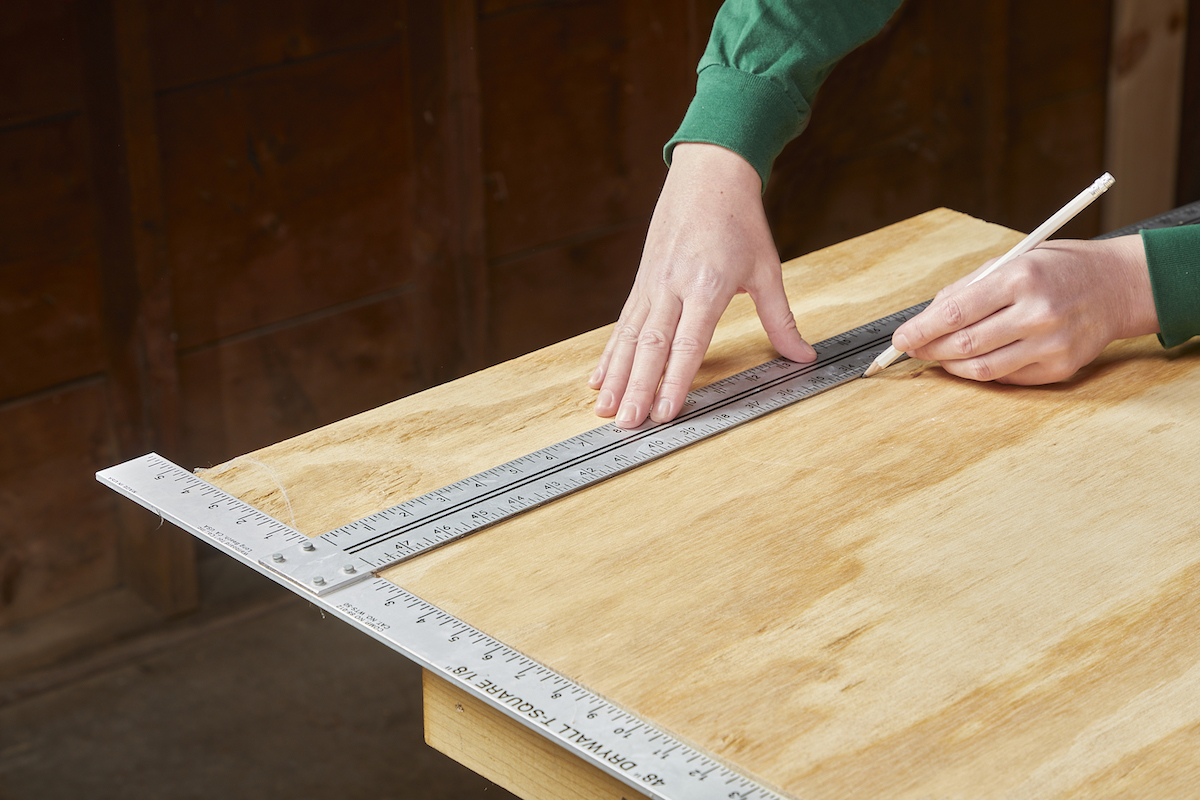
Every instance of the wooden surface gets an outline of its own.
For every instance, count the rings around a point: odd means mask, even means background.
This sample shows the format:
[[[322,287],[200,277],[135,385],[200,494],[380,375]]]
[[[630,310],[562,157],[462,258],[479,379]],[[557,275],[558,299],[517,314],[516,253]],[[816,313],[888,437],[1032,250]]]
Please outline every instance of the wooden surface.
[[[934,365],[907,361],[872,379],[848,384],[389,570],[387,578],[773,786],[801,797],[888,796],[1056,797],[1088,791],[1161,795],[1200,780],[1200,526],[1193,487],[1200,433],[1194,410],[1200,375],[1195,344],[1165,352],[1148,336],[1115,345],[1068,383],[1038,389],[976,384],[951,377]],[[592,394],[583,383],[607,334],[599,330],[203,471],[202,476],[312,535],[593,427]],[[785,270],[789,293],[805,336],[820,339],[919,301],[1020,238],[1013,232],[942,209],[796,260]],[[725,316],[699,379],[703,384],[773,357],[748,302],[741,296]]]
[[[195,602],[190,542],[158,535],[157,523],[95,483],[95,471],[156,448],[182,464],[209,466],[614,320],[627,294],[665,169],[660,150],[687,108],[718,0],[404,0],[275,0],[219,4],[174,0],[8,0],[0,7],[0,365],[0,428],[21,431],[13,442],[1,440],[0,521],[0,627],[22,636],[57,612],[130,587],[168,615]],[[843,61],[822,89],[811,127],[779,158],[765,201],[781,251],[795,256],[943,204],[1027,230],[1103,170],[1111,8],[1088,0],[908,1],[881,35]],[[1077,217],[1068,234],[1099,234],[1099,210]],[[1183,102],[1182,131],[1195,130],[1200,103]]]
[[[644,800],[645,796],[534,731],[522,725],[451,683],[422,669],[425,740],[429,745],[525,800],[560,800],[565,797],[580,800]]]

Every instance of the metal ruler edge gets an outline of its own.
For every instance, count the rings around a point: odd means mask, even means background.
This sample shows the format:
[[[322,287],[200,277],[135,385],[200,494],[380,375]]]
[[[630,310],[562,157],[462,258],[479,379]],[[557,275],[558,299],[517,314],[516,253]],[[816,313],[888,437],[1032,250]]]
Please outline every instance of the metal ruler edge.
[[[626,431],[611,422],[299,543],[281,546],[263,566],[319,597],[359,581],[383,569],[594,484],[859,377],[875,357],[887,347],[894,330],[929,304],[924,302],[814,344],[819,358],[806,365],[778,358],[690,392],[682,412],[672,421],[661,425],[650,423]]]
[[[279,568],[290,556],[312,554],[313,540],[152,452],[97,473],[97,480],[355,627],[639,791],[664,800],[732,798],[784,800],[782,796],[699,749],[681,741],[386,579],[374,576],[374,572],[488,526],[510,515],[471,523],[469,529],[417,547],[380,565],[365,562],[366,570],[346,562],[326,586],[313,585],[314,569],[299,575]],[[813,345],[820,355],[815,365],[797,365],[796,374],[806,375],[838,362],[865,332],[873,337],[866,347],[858,346],[849,359],[866,357],[863,369],[886,346],[895,327],[927,306],[927,301]],[[338,546],[337,540],[362,528],[373,534],[372,525],[457,487],[471,485],[532,457],[533,453],[316,537],[334,545],[336,553],[321,552],[321,572],[331,559],[344,563],[345,551],[358,543]],[[1149,228],[1196,223],[1200,218],[1199,202],[1098,238],[1107,238]],[[691,393],[683,414],[667,427],[686,423],[699,395],[738,381],[782,360],[775,360]],[[455,661],[447,651],[464,641],[485,648],[476,665]],[[652,459],[646,459],[515,510],[517,514]],[[487,669],[498,653],[502,662],[522,667],[502,681]],[[525,683],[536,691],[512,691],[511,682],[530,672],[539,680]],[[766,413],[842,383],[840,379],[761,412]],[[762,414],[754,414],[684,444],[689,444]],[[563,705],[575,704],[570,723],[560,721]],[[585,437],[604,431],[624,432],[610,424],[581,435]],[[834,350],[829,364],[821,356],[822,350]],[[652,456],[656,458],[679,447],[667,447]],[[641,765],[654,759],[660,763],[647,769]],[[635,434],[659,427],[645,424]],[[713,784],[698,785],[715,775]],[[614,746],[612,736],[625,741]]]
[[[333,616],[353,626],[638,791],[660,800],[784,800],[784,796],[704,751],[664,731],[384,578],[372,576],[320,597],[299,590],[294,582],[263,565],[263,559],[283,541],[300,542],[308,537],[157,454],[152,453],[97,472],[98,481],[301,596]]]
[[[817,343],[818,360],[805,365],[778,358],[691,392],[682,413],[670,423],[625,430],[609,424],[493,468],[312,539],[153,452],[98,472],[97,480],[315,604],[641,792],[663,800],[730,798],[734,800],[784,800],[782,795],[700,749],[669,734],[375,573],[403,560],[747,422],[856,378],[889,343],[894,329],[924,308],[927,301]],[[447,519],[444,502],[465,522],[384,559],[346,558],[395,532],[376,528],[395,519]],[[505,508],[513,493],[548,475],[563,476],[565,471],[573,477],[522,502]],[[621,454],[611,469],[593,470],[598,451]],[[479,513],[498,498],[503,502],[496,512]],[[415,507],[432,506],[422,517]],[[501,663],[520,670],[496,670]],[[450,501],[455,491],[467,499]]]

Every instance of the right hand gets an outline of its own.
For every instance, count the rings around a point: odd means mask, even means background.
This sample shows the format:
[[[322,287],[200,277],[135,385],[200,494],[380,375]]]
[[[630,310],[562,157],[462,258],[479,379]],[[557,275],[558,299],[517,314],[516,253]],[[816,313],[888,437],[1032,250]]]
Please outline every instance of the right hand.
[[[763,209],[760,178],[754,167],[734,152],[715,145],[683,142],[675,147],[671,166],[653,215],[634,285],[588,385],[599,390],[595,410],[600,417],[616,416],[617,426],[634,429],[649,416],[656,423],[668,422],[678,414],[702,362],[716,326],[734,294],[748,292],[770,341],[780,354],[799,363],[815,360],[815,350],[800,336],[783,287],[781,265]]]
[[[922,360],[939,361],[946,372],[970,379],[1031,386],[1065,380],[1096,357],[1113,340],[1160,332],[1145,252],[1139,234],[1096,241],[1049,240],[974,284],[971,280],[992,261],[940,291],[928,307],[899,327],[893,337],[893,347]]]

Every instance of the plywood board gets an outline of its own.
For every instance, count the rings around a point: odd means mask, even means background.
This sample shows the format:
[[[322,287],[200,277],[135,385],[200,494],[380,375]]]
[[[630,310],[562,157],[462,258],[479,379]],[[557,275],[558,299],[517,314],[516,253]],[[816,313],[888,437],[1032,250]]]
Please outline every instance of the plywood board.
[[[532,729],[526,728],[486,703],[438,676],[423,670],[424,729],[427,743],[495,783],[527,800],[557,800],[567,797],[583,800],[646,800],[644,795],[629,788],[626,784],[570,753]]]
[[[786,793],[801,797],[887,796],[1058,797],[1095,785],[1154,787],[1180,776],[1200,781],[1195,743],[1200,727],[1200,525],[1192,488],[1200,438],[1194,407],[1200,376],[1195,345],[1164,352],[1152,336],[1116,344],[1069,382],[1039,389],[975,384],[914,361],[820,395],[389,570],[387,578]],[[607,335],[602,329],[204,471],[204,477],[312,535],[596,426],[584,381]],[[917,302],[1019,239],[1015,232],[941,209],[791,262],[785,278],[803,333],[815,341]],[[710,382],[773,357],[744,296],[725,315],[699,381]]]

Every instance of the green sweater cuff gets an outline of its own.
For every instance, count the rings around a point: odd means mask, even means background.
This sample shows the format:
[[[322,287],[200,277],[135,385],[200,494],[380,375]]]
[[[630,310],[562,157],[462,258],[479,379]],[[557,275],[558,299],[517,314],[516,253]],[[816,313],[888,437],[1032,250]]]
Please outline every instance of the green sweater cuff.
[[[1160,327],[1159,339],[1164,347],[1173,347],[1200,333],[1200,225],[1140,231],[1147,259],[1153,297]]]
[[[719,145],[737,153],[747,160],[758,171],[764,191],[775,159],[789,141],[799,135],[807,124],[811,111],[805,106],[799,108],[780,83],[770,78],[719,65],[710,65],[699,71],[696,94],[680,127],[664,148],[664,157],[669,167],[674,146],[682,142],[698,142]]]

